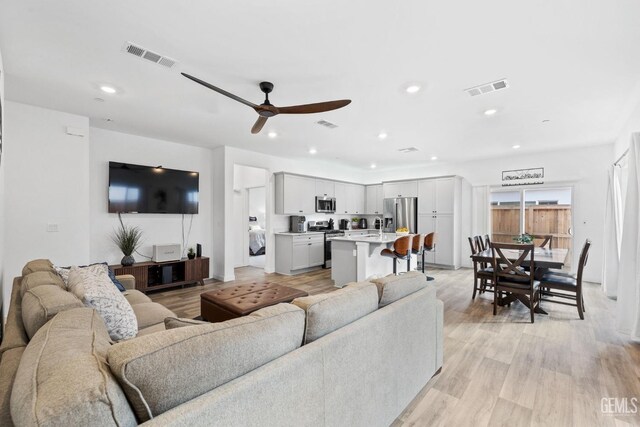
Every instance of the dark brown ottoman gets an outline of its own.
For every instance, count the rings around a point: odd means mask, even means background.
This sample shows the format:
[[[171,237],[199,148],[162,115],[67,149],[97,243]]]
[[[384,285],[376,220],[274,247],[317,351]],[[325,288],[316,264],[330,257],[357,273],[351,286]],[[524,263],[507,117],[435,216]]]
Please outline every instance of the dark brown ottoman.
[[[211,322],[219,322],[239,317],[245,316],[261,308],[285,302],[290,302],[296,298],[301,297],[308,296],[308,293],[297,289],[275,284],[266,283],[264,284],[258,284],[234,286],[214,291],[206,292],[201,294],[201,315],[204,320]]]

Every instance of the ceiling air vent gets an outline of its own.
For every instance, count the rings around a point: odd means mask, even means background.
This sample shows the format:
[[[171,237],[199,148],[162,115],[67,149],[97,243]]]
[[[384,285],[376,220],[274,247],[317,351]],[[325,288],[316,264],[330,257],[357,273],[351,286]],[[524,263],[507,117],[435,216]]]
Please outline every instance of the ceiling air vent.
[[[167,57],[151,51],[147,49],[129,42],[124,44],[123,51],[130,54],[131,54],[149,61],[163,66],[169,68],[173,67],[176,63],[176,61],[172,59]]]
[[[508,83],[506,79],[502,79],[500,80],[480,85],[470,88],[463,90],[471,96],[476,96],[507,88],[508,87]]]
[[[404,148],[397,150],[400,152],[405,153],[409,153],[418,151],[419,150],[415,147],[406,147],[408,148]]]
[[[316,123],[322,126],[326,127],[330,129],[334,129],[338,127],[339,126],[335,124],[327,121],[325,120],[320,120],[316,122]]]

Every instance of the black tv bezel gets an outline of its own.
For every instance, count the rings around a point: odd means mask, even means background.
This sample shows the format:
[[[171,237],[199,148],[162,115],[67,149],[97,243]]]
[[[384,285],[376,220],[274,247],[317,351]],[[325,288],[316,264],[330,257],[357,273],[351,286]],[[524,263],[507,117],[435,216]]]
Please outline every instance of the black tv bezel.
[[[160,168],[167,171],[178,172],[186,174],[197,174],[198,184],[198,195],[200,192],[200,173],[197,171],[193,171],[178,169],[166,168],[162,166],[149,166],[117,161],[108,161],[108,174],[109,172],[107,191],[107,209],[109,214],[133,214],[156,215],[195,215],[199,214],[199,198],[196,207],[196,212],[150,212],[128,211],[123,211],[111,210],[111,203],[109,197],[109,189],[111,186],[111,173],[112,165],[124,165],[135,168],[154,169]]]

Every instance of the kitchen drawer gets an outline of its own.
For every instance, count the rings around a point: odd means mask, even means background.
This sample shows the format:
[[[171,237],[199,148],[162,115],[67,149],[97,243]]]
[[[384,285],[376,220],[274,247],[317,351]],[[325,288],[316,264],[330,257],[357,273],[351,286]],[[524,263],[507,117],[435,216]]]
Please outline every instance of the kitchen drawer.
[[[302,243],[306,243],[323,242],[324,240],[324,235],[322,234],[314,234],[312,235],[306,235],[294,236],[293,239],[294,244]]]

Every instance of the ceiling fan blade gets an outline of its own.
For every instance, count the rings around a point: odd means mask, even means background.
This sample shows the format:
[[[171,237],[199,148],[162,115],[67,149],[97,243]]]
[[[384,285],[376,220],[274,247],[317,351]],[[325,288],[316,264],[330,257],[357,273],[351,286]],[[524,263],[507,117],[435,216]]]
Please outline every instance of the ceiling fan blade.
[[[351,103],[351,100],[335,100],[337,101],[332,101],[310,104],[301,105],[284,107],[277,107],[279,114],[302,114],[317,113],[322,112],[329,111],[341,108]]]
[[[267,117],[259,116],[252,128],[251,131],[252,134],[256,134],[260,132],[267,121]]]
[[[208,88],[217,92],[232,99],[244,104],[250,107],[256,109],[257,105],[217,87],[210,84],[202,80],[190,75],[185,73],[180,73],[185,77]]]

